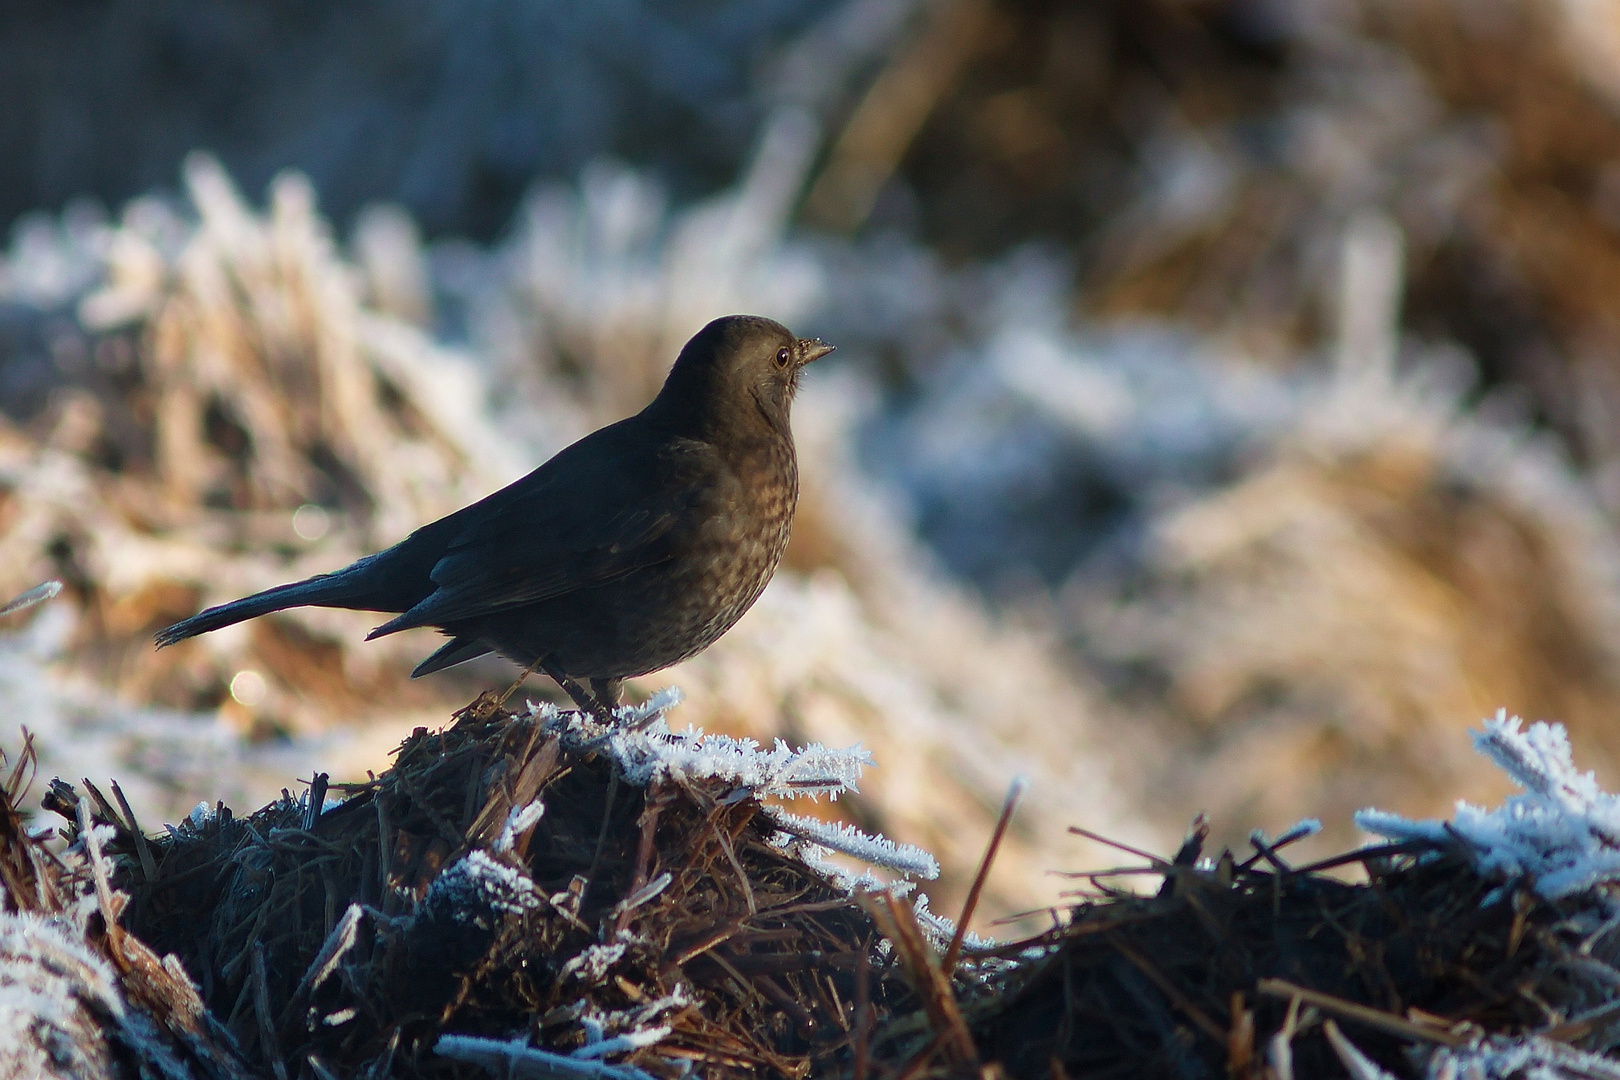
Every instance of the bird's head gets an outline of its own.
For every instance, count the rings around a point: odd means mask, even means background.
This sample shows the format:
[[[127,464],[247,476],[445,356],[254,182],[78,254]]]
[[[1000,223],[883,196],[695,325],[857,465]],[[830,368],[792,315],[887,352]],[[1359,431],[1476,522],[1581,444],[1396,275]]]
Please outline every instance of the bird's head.
[[[761,413],[773,426],[786,427],[791,402],[803,367],[833,351],[834,347],[814,338],[798,338],[780,323],[758,316],[735,315],[714,320],[692,337],[682,350],[659,395],[659,402],[687,411],[720,413],[719,419],[751,420]]]

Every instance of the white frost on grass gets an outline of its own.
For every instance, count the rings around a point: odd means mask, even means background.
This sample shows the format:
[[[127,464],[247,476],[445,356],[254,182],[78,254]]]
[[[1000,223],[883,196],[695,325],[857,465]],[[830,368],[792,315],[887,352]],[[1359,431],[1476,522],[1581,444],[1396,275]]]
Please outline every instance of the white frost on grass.
[[[597,1059],[611,1054],[624,1053],[655,1044],[670,1034],[672,1029],[666,1026],[636,1030],[625,1034],[604,1038],[597,1042],[589,1043],[575,1051],[572,1056],[578,1059]]]
[[[103,1077],[113,1075],[113,1065],[100,1016],[109,1015],[118,1023],[125,1017],[125,1006],[110,966],[84,943],[82,926],[65,919],[49,919],[30,914],[0,914],[0,1073],[9,1076],[65,1077]]]
[[[42,885],[39,901],[60,907],[49,916],[28,912],[0,912],[0,1075],[101,1080],[126,1074],[124,1051],[132,1051],[139,1063],[172,1061],[172,1054],[146,1010],[131,1007],[125,999],[117,971],[92,944],[87,928],[94,913],[110,923],[129,897],[111,889],[112,860],[104,850],[115,832],[110,825],[92,824],[85,800],[78,802],[79,836],[58,856],[61,873]],[[161,966],[177,980],[174,990],[190,985],[174,957],[165,957]]]
[[[586,985],[598,985],[604,981],[610,968],[622,958],[634,937],[627,931],[621,931],[614,942],[590,945],[562,965],[558,979],[565,979],[575,974]]]
[[[444,904],[460,918],[471,918],[475,912],[491,909],[518,916],[544,903],[544,897],[530,877],[521,869],[501,861],[482,849],[475,849],[443,871],[433,882],[422,902],[423,908]]]
[[[356,942],[360,923],[365,910],[358,904],[351,903],[325,940],[300,981],[297,992],[301,993],[318,988],[336,971],[343,958]]]
[[[708,734],[693,728],[677,733],[670,731],[662,713],[682,699],[679,690],[673,687],[661,692],[639,709],[621,710],[615,727],[606,729],[589,717],[575,712],[560,712],[551,707],[531,705],[531,714],[561,736],[564,746],[572,750],[595,749],[604,751],[619,764],[625,780],[640,787],[669,780],[718,780],[732,784],[738,797],[779,798],[815,797],[824,794],[835,800],[843,791],[855,791],[862,769],[873,764],[872,756],[860,745],[834,750],[814,742],[795,751],[779,738],[769,751],[754,739]]]
[[[1358,827],[1393,841],[1423,840],[1450,847],[1460,841],[1469,849],[1479,874],[1505,882],[1527,881],[1543,899],[1557,900],[1620,881],[1620,797],[1601,790],[1592,773],[1576,770],[1563,726],[1537,722],[1521,732],[1521,720],[1501,710],[1473,738],[1475,748],[1498,765],[1524,790],[1506,799],[1494,812],[1460,801],[1452,821],[1416,820],[1369,808],[1355,814]]]
[[[1425,1080],[1579,1080],[1620,1080],[1620,1062],[1547,1039],[1535,1037],[1489,1036],[1468,1046],[1437,1048],[1429,1059],[1424,1074]]]
[[[782,832],[810,841],[824,848],[859,859],[871,865],[931,880],[938,878],[939,866],[937,861],[928,851],[913,845],[896,843],[880,835],[870,835],[851,825],[794,815],[776,807],[765,807],[765,813]]]
[[[886,882],[867,869],[856,875],[848,869],[828,859],[829,850],[817,844],[795,838],[785,833],[772,838],[772,844],[783,847],[813,871],[827,879],[836,887],[849,894],[865,893],[886,890],[899,897],[904,897],[914,890],[915,883],[908,880]]]
[[[615,719],[629,729],[639,729],[684,701],[684,693],[676,686],[669,686],[661,689],[653,694],[644,702],[620,707],[615,712]]]
[[[613,1065],[593,1059],[561,1054],[530,1046],[524,1038],[501,1040],[466,1035],[444,1035],[435,1043],[434,1052],[441,1056],[480,1065],[496,1076],[518,1080],[533,1078],[578,1078],[582,1080],[654,1080],[650,1073],[630,1065]],[[580,1051],[592,1049],[589,1044]]]
[[[670,732],[664,713],[684,699],[678,687],[666,687],[643,704],[617,709],[613,727],[605,727],[582,712],[564,712],[549,704],[529,704],[530,713],[546,730],[558,733],[565,747],[575,751],[602,750],[617,762],[626,781],[641,787],[669,780],[717,780],[732,785],[728,800],[827,796],[834,801],[844,791],[855,791],[863,768],[874,764],[871,754],[860,745],[832,750],[816,742],[795,750],[779,739],[769,751],[754,739],[707,734],[692,728],[678,733]],[[857,893],[885,886],[869,873],[856,877],[824,859],[829,850],[905,875],[936,879],[940,868],[934,856],[918,846],[896,843],[880,835],[870,835],[850,825],[794,815],[774,806],[765,806],[764,813],[790,839],[779,842],[844,890]]]
[[[947,947],[957,931],[956,920],[930,911],[928,895],[922,893],[913,904],[913,915],[932,944],[941,951]],[[963,933],[963,948],[967,953],[999,947],[1003,943],[993,939],[982,937],[970,930]]]
[[[537,799],[524,806],[512,808],[501,832],[492,845],[492,849],[498,853],[510,852],[514,848],[517,836],[533,828],[543,816],[545,808],[541,800]]]
[[[672,1028],[666,1025],[650,1026],[637,1025],[611,1035],[607,1033],[615,1020],[628,1017],[644,1022],[673,1008],[686,1007],[692,999],[680,986],[677,991],[630,1014],[615,1014],[610,1018],[587,1016],[579,1019],[585,1034],[585,1044],[566,1054],[531,1046],[524,1037],[502,1040],[460,1035],[443,1035],[433,1048],[438,1055],[477,1064],[503,1078],[580,1078],[584,1080],[655,1080],[648,1072],[629,1064],[610,1064],[600,1059],[654,1046],[670,1035]],[[688,1070],[683,1062],[665,1062],[682,1075]],[[584,952],[616,948],[622,954],[624,944],[612,946],[594,946]]]

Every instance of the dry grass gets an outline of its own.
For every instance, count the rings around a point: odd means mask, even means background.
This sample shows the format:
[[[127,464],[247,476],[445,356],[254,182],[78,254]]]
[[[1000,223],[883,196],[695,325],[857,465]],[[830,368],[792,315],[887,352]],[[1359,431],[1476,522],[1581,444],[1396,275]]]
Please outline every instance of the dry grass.
[[[482,699],[442,732],[418,731],[400,748],[392,768],[368,783],[347,786],[343,803],[316,817],[307,800],[285,798],[241,819],[226,811],[145,844],[112,807],[102,808],[121,828],[108,847],[120,857],[113,884],[131,894],[124,924],[159,951],[176,954],[200,982],[202,999],[261,1068],[296,1074],[311,1060],[339,1075],[476,1076],[479,1068],[432,1054],[441,1034],[522,1037],[566,1053],[585,1038],[581,1018],[623,1023],[636,1014],[672,1028],[667,1040],[631,1059],[661,1076],[684,1058],[708,1076],[818,1076],[849,1055],[858,994],[885,1020],[907,993],[876,949],[878,932],[854,899],[766,840],[775,830],[752,798],[735,799],[718,783],[673,783],[647,791],[621,781],[607,756],[569,751],[532,716],[515,716]],[[526,873],[540,892],[529,904],[513,893],[493,903],[475,887],[434,889],[433,883],[472,851]],[[363,910],[336,978],[314,977],[350,904]],[[512,809],[543,800],[546,813],[504,853],[496,843]],[[52,790],[56,806],[74,798],[60,783]],[[580,961],[593,951],[608,958],[598,966]]]

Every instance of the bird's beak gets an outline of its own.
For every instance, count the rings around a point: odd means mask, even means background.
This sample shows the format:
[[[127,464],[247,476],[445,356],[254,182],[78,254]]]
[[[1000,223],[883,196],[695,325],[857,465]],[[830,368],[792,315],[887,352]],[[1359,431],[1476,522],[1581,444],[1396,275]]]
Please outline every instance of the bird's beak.
[[[800,366],[807,365],[835,350],[835,346],[826,343],[816,338],[810,339],[799,339],[796,346],[800,356]]]

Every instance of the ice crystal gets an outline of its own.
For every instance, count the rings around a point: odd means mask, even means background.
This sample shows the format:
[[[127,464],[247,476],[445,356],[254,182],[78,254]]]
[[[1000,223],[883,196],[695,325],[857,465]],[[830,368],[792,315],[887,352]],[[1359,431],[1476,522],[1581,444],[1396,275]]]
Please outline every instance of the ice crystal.
[[[814,742],[795,751],[779,738],[769,751],[754,739],[707,734],[691,727],[680,733],[670,732],[663,714],[682,699],[679,690],[673,687],[661,692],[642,706],[620,712],[613,728],[605,728],[583,714],[531,706],[532,715],[562,736],[563,744],[571,750],[602,749],[618,763],[626,780],[641,787],[671,779],[694,780],[711,779],[732,783],[738,796],[793,798],[826,794],[833,798],[845,791],[855,791],[862,769],[873,764],[871,755],[860,745],[834,750]]]
[[[535,826],[544,814],[545,807],[542,801],[537,799],[524,806],[512,808],[501,833],[492,844],[492,850],[502,854],[513,850],[518,835],[527,831]]]
[[[670,686],[640,705],[619,708],[612,726],[603,726],[584,713],[559,711],[553,704],[530,705],[530,714],[547,729],[559,734],[565,747],[575,751],[603,750],[618,764],[626,780],[642,787],[667,780],[717,780],[731,785],[728,800],[827,796],[832,800],[845,791],[855,791],[862,769],[873,764],[872,755],[859,744],[839,750],[813,743],[795,750],[779,738],[769,750],[753,739],[707,734],[692,728],[678,733],[669,731],[665,714],[683,699],[680,689]],[[845,891],[858,892],[885,887],[885,883],[869,873],[855,876],[824,859],[826,851],[837,852],[904,875],[935,879],[940,869],[934,855],[914,845],[896,843],[880,835],[870,835],[850,825],[794,815],[774,806],[765,806],[765,815],[781,832],[774,842],[790,850]],[[626,901],[631,908],[651,896]]]
[[[320,986],[336,971],[344,956],[354,946],[364,909],[359,904],[350,904],[328,936],[300,982],[299,990],[304,991],[312,990]]]
[[[1376,809],[1358,811],[1355,820],[1362,829],[1394,841],[1423,840],[1450,847],[1462,841],[1481,875],[1505,882],[1525,881],[1547,900],[1557,900],[1620,881],[1620,797],[1601,790],[1592,773],[1575,769],[1567,736],[1561,725],[1538,722],[1521,731],[1521,720],[1501,710],[1473,735],[1474,747],[1505,771],[1523,790],[1492,811],[1459,800],[1452,821],[1414,820]]]
[[[610,968],[623,957],[629,945],[635,939],[626,931],[621,931],[616,940],[610,943],[590,945],[564,964],[559,973],[560,979],[575,975],[587,985],[595,985],[604,981]]]
[[[593,1059],[617,1053],[623,1053],[655,1044],[670,1034],[672,1029],[666,1026],[643,1029],[604,1039],[598,1042],[590,1043],[576,1051],[574,1056],[579,1059]]]
[[[99,1016],[108,1014],[121,1021],[126,1008],[110,965],[90,949],[84,939],[82,926],[29,914],[0,913],[0,1071],[13,1076],[112,1076]]]
[[[886,882],[867,869],[855,875],[846,868],[827,859],[828,850],[818,844],[798,838],[782,831],[771,838],[771,843],[786,849],[812,870],[820,874],[841,890],[850,894],[888,890],[900,898],[908,895],[915,889],[915,883],[909,880]]]
[[[1533,1036],[1491,1036],[1466,1046],[1437,1048],[1427,1062],[1424,1080],[1453,1080],[1457,1078],[1480,1080],[1620,1080],[1620,1062],[1544,1038]]]
[[[775,807],[767,807],[764,812],[774,824],[785,833],[806,839],[824,848],[859,859],[871,865],[932,880],[939,876],[938,861],[924,849],[908,844],[897,844],[880,835],[870,835],[850,825],[794,815]]]
[[[633,1066],[608,1064],[595,1059],[561,1054],[531,1046],[522,1038],[503,1040],[461,1035],[444,1035],[437,1040],[433,1049],[440,1056],[480,1065],[497,1076],[519,1078],[558,1077],[585,1080],[655,1080],[650,1074]],[[588,1044],[582,1051],[592,1049]]]
[[[475,849],[442,872],[433,882],[423,900],[423,908],[435,908],[444,903],[458,921],[467,921],[475,917],[477,912],[490,909],[511,914],[519,914],[537,907],[545,900],[532,879],[522,870],[498,859],[481,849]]]

